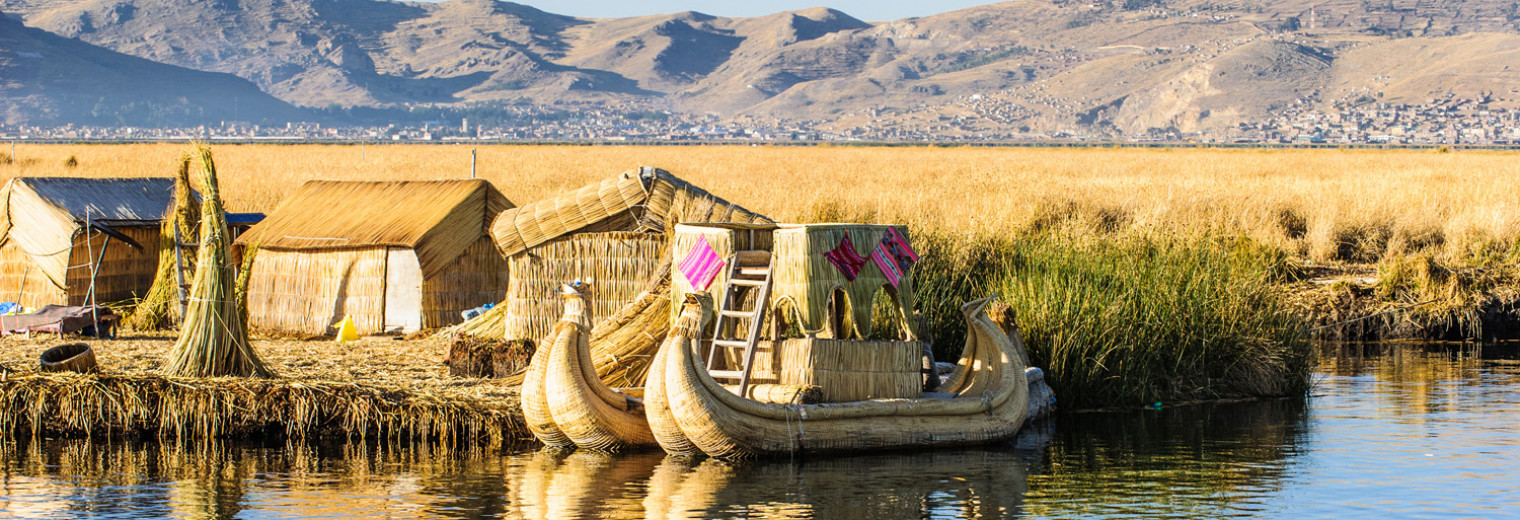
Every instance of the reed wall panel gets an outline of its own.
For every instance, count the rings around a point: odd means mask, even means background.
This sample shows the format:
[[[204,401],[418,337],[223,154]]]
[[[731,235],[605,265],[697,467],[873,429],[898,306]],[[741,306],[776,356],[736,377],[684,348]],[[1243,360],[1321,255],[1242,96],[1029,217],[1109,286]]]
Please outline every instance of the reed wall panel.
[[[559,290],[560,285],[577,279],[590,283],[588,300],[594,324],[607,319],[634,300],[649,283],[663,260],[666,240],[659,234],[632,232],[611,232],[607,233],[583,233],[550,241],[509,259],[510,280],[507,292],[506,338],[539,340],[550,332],[552,325],[565,313]]]
[[[815,338],[800,338],[777,341],[762,341],[757,349],[754,368],[751,375],[751,382],[801,386],[816,385],[822,389],[824,402],[841,402],[888,398],[916,398],[922,395],[921,362],[922,344],[915,341],[868,341]],[[730,366],[739,367],[737,355],[724,356]]]
[[[872,334],[872,304],[876,293],[891,286],[882,272],[869,257],[885,235],[889,226],[852,224],[810,224],[806,225],[783,225],[774,233],[772,302],[790,301],[796,308],[805,333],[840,338],[870,338]],[[842,272],[826,259],[822,254],[837,247],[846,235],[851,239],[857,253],[867,260],[854,281],[847,279]],[[903,275],[895,292],[901,318],[906,322],[914,338],[918,337],[915,323],[906,316],[916,305],[912,271]],[[844,330],[832,330],[829,323],[832,315],[830,302],[837,290],[845,296],[848,315],[843,317]]]
[[[386,247],[347,250],[259,250],[254,258],[248,293],[249,320],[252,328],[260,331],[314,336],[330,334],[343,317],[351,315],[360,334],[381,333],[384,321]]]
[[[113,229],[129,237],[142,246],[141,250],[134,248],[120,240],[112,238],[107,245],[107,236],[101,233],[92,233],[87,244],[83,235],[78,237],[71,252],[66,279],[69,305],[86,305],[89,291],[92,265],[100,257],[100,265],[96,278],[96,301],[100,303],[120,301],[143,297],[151,287],[157,271],[160,228],[155,227],[118,227]],[[104,257],[100,256],[104,247]]]
[[[67,303],[66,293],[44,274],[40,267],[14,242],[6,242],[0,249],[0,301],[16,301],[27,307],[37,308],[48,304],[63,305]]]
[[[423,328],[439,328],[464,322],[461,312],[489,303],[499,303],[505,299],[509,282],[507,261],[502,256],[490,237],[482,236],[455,260],[435,275],[424,277],[422,285]]]

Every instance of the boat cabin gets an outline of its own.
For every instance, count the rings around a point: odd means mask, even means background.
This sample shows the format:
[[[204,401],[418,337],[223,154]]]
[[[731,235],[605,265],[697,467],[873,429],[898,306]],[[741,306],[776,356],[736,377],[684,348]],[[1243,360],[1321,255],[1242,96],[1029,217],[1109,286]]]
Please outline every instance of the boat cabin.
[[[906,230],[897,226],[861,224],[771,224],[725,223],[678,225],[672,243],[672,301],[681,303],[687,293],[705,291],[713,293],[714,308],[703,353],[713,377],[744,387],[762,383],[820,387],[824,403],[883,398],[911,398],[921,396],[924,343],[918,340],[917,325],[911,317],[915,303],[911,268],[916,258],[908,244]]]

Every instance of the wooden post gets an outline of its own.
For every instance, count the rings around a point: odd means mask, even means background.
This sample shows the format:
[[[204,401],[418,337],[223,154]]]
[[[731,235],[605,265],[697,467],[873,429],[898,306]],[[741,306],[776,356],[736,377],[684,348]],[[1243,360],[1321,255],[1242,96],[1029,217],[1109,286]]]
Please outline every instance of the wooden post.
[[[174,242],[173,246],[175,255],[175,266],[176,286],[178,297],[178,301],[181,308],[180,320],[182,321],[187,310],[187,299],[184,276],[184,264],[182,256],[182,247],[184,246],[177,222],[174,224]]]
[[[472,148],[471,153],[471,179],[476,179],[476,172],[477,156],[476,149]]]
[[[25,265],[17,296],[15,302],[19,308],[16,314],[20,314],[24,312],[24,305],[22,301],[24,294],[27,278],[29,275],[30,267],[30,263]]]
[[[94,332],[97,338],[101,338],[101,332],[96,299],[96,284],[98,272],[105,253],[109,246],[112,237],[107,234],[98,258],[93,252],[93,246],[90,235],[93,227],[88,210],[86,216],[86,230],[85,234],[87,245],[87,251],[89,255],[96,258],[91,268],[90,284],[87,295],[87,301],[91,308],[91,313]],[[62,333],[60,328],[60,338]]]

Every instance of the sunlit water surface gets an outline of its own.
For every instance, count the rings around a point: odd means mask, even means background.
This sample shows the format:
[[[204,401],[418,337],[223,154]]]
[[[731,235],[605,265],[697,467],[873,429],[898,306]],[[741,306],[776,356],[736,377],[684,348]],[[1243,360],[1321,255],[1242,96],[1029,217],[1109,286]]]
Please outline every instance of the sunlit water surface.
[[[291,447],[284,444],[224,443],[208,446],[74,440],[0,441],[0,518],[583,518],[1165,518],[1284,517],[1469,518],[1520,517],[1520,360],[1513,349],[1490,347],[1479,353],[1445,347],[1381,345],[1327,349],[1311,399],[1179,407],[1134,412],[1066,414],[1008,444],[981,448],[742,463],[669,459],[658,453],[624,455],[470,452],[348,444]]]

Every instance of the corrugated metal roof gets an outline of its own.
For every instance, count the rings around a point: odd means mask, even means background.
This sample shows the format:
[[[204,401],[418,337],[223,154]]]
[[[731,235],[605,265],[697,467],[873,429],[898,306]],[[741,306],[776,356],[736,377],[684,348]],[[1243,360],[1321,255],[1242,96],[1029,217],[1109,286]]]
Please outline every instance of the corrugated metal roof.
[[[87,214],[90,220],[119,225],[142,224],[156,224],[161,221],[167,209],[173,201],[174,183],[173,178],[76,178],[54,177],[20,177],[14,181],[29,188],[44,200],[62,210],[79,222],[85,221]]]

